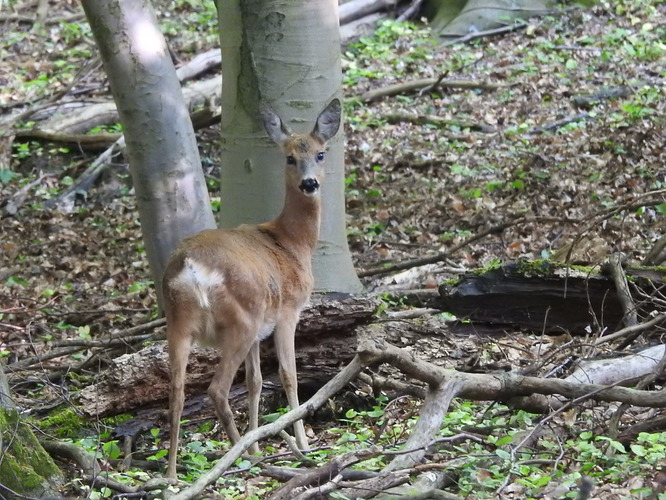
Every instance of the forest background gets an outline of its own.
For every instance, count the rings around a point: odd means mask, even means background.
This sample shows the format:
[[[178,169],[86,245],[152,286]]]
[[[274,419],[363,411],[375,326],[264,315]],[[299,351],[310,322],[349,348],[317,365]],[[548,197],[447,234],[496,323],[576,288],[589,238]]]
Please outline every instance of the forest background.
[[[342,49],[346,147],[345,183],[348,239],[354,262],[367,290],[375,293],[371,324],[390,324],[390,340],[440,366],[469,371],[515,370],[526,364],[537,364],[544,375],[571,357],[606,357],[618,349],[595,343],[604,330],[590,318],[590,328],[545,336],[539,331],[455,321],[451,311],[420,305],[410,290],[431,290],[476,268],[495,269],[506,263],[554,258],[597,269],[617,251],[628,265],[662,263],[654,245],[662,239],[666,211],[664,153],[664,70],[666,59],[666,6],[657,0],[608,1],[588,7],[561,7],[539,17],[510,22],[503,31],[443,39],[418,17],[415,24],[388,21]],[[74,496],[110,497],[120,483],[148,495],[145,485],[163,460],[165,393],[150,402],[154,411],[137,419],[138,406],[92,416],[78,392],[96,385],[117,357],[156,341],[162,333],[126,161],[116,154],[96,182],[64,203],[57,203],[101,152],[115,142],[122,127],[112,119],[80,133],[44,133],[56,107],[109,101],[108,87],[91,33],[78,3],[59,1],[48,4],[48,16],[40,18],[39,5],[3,2],[0,83],[5,136],[0,183],[0,202],[3,213],[0,238],[0,351],[17,405],[36,430],[95,453],[108,473],[106,482],[88,478],[77,462],[61,465]],[[646,498],[662,487],[666,437],[663,410],[615,404],[575,405],[544,417],[492,403],[454,400],[438,435],[440,446],[428,453],[428,461],[449,472],[449,485],[436,488],[457,496],[521,498],[576,496],[582,476],[593,478],[596,498]],[[388,447],[403,443],[419,412],[419,398],[373,399],[360,385],[350,392],[364,397],[339,399],[332,413],[310,423],[322,447],[313,458],[321,463],[376,443]],[[178,68],[218,45],[217,15],[213,2],[155,1],[160,25]],[[192,418],[183,479],[195,480],[221,453],[211,408]],[[240,460],[237,474],[223,477],[207,493],[224,497],[266,497],[278,484],[266,469]],[[219,211],[219,136],[214,117],[198,126],[197,137],[213,209]],[[643,292],[639,323],[661,316],[664,302],[658,285]],[[133,458],[155,463],[122,470],[124,432],[135,438]],[[659,344],[663,334],[655,321],[631,347]],[[383,471],[385,457],[374,457],[363,469]],[[646,420],[655,424],[641,434],[625,431]],[[215,63],[184,86],[216,74]],[[271,449],[278,458],[283,446],[276,440]]]

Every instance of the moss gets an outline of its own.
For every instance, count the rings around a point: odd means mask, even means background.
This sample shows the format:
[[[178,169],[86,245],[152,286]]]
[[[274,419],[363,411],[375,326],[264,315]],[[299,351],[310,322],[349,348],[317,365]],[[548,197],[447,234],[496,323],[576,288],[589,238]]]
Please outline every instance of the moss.
[[[456,278],[451,278],[441,283],[440,286],[454,286],[460,283],[461,279],[460,277]]]
[[[77,415],[72,407],[68,406],[59,410],[55,410],[52,414],[41,420],[35,424],[42,429],[47,429],[57,437],[61,438],[66,437],[73,438],[79,435],[82,430],[86,428],[88,424],[81,416]]]
[[[546,277],[554,275],[558,275],[558,271],[565,270],[570,273],[574,270],[578,276],[589,276],[599,272],[599,267],[595,267],[579,265],[567,264],[561,262],[545,259],[539,259],[534,261],[520,260],[515,265],[515,271],[527,277],[534,276],[542,276]]]
[[[102,424],[115,428],[124,422],[135,417],[130,414],[120,414],[102,419]]]
[[[476,275],[482,275],[502,268],[503,266],[501,259],[495,259],[486,265],[484,267],[473,270],[471,272]]]
[[[0,409],[0,430],[4,445],[2,459],[0,463],[0,475],[3,485],[21,494],[28,495],[40,495],[44,492],[51,489],[51,483],[58,483],[61,478],[61,473],[51,458],[41,446],[27,424],[21,421],[18,412],[14,410]]]

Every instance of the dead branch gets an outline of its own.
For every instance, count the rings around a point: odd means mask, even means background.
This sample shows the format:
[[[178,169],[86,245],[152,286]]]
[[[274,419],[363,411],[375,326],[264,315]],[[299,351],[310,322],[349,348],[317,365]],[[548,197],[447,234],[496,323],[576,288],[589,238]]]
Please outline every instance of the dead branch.
[[[321,485],[333,478],[340,475],[343,470],[354,464],[379,455],[380,452],[378,447],[372,447],[346,453],[333,459],[324,466],[293,478],[272,493],[268,500],[289,500],[302,493],[302,490],[310,486],[315,491],[319,490],[317,485]]]
[[[39,185],[44,178],[52,176],[54,174],[46,174],[40,173],[38,178],[22,187],[7,200],[4,207],[6,213],[11,216],[15,215],[23,204],[24,203],[28,193],[34,186]]]
[[[339,22],[341,26],[361,18],[380,11],[387,11],[396,6],[396,0],[352,0],[339,5]]]
[[[71,23],[85,19],[85,15],[82,13],[76,13],[59,16],[54,16],[46,18],[42,22],[47,25],[59,25]],[[37,21],[37,16],[18,14],[0,14],[0,21],[5,22],[17,22],[27,24],[35,24]]]
[[[604,100],[623,98],[628,97],[634,93],[632,87],[626,86],[619,86],[617,87],[611,87],[603,88],[596,92],[585,96],[575,96],[571,99],[574,105],[580,108],[589,109],[596,102]]]
[[[416,385],[385,377],[375,374],[371,376],[361,372],[359,379],[370,386],[376,394],[377,393],[385,392],[410,395],[419,399],[425,399],[426,395],[426,392],[424,388]]]
[[[408,21],[415,17],[420,11],[424,0],[413,0],[410,6],[401,14],[396,18],[396,22],[401,22]]]
[[[340,26],[340,35],[342,47],[345,47],[364,36],[370,36],[375,30],[375,28],[380,21],[390,18],[388,14],[383,12],[377,12],[357,19]]]
[[[666,345],[661,344],[643,350],[635,354],[619,358],[587,360],[580,361],[574,371],[563,380],[570,382],[589,383],[607,385],[615,383],[619,379],[625,380],[631,384],[643,377],[653,373],[659,362],[666,353]]]
[[[98,475],[101,471],[99,464],[93,455],[89,453],[81,447],[73,444],[57,441],[43,440],[39,442],[45,450],[51,455],[55,457],[66,458],[75,462],[83,470],[84,474],[93,476]]]
[[[77,179],[73,184],[63,191],[56,197],[50,200],[45,203],[45,208],[57,207],[61,211],[68,212],[72,210],[74,205],[74,198],[78,192],[86,192],[92,187],[103,171],[111,165],[113,159],[124,150],[125,142],[124,136],[122,136],[108,148],[99,156],[95,160]]]
[[[404,484],[410,482],[410,477],[408,471],[392,471],[390,472],[384,472],[376,477],[359,481],[353,483],[347,482],[340,482],[339,485],[342,489],[337,492],[342,495],[342,498],[352,498],[357,499],[374,498],[377,494]]]
[[[178,80],[182,83],[198,76],[212,69],[217,68],[221,65],[222,56],[221,55],[221,49],[216,48],[197,55],[191,60],[176,69],[176,73]]]
[[[499,89],[508,87],[507,84],[485,82],[481,82],[470,80],[445,79],[441,80],[437,78],[429,78],[399,83],[368,91],[358,96],[361,101],[366,102],[371,102],[382,97],[404,94],[425,88],[432,87],[436,84],[440,87],[444,88],[461,89],[476,89],[493,91]]]
[[[420,360],[408,352],[383,341],[366,338],[359,341],[359,355],[364,363],[370,365],[383,362],[391,364],[409,376],[416,378],[434,387],[453,379],[459,379],[462,386],[457,392],[457,396],[477,400],[506,400],[514,397],[535,394],[559,394],[567,398],[575,398],[594,393],[593,399],[599,401],[617,401],[643,407],[666,407],[666,392],[636,390],[623,387],[613,387],[597,384],[578,383],[564,380],[522,376],[511,372],[487,374],[465,373],[446,370],[428,362]],[[368,330],[374,329],[371,324]]]
[[[632,335],[638,332],[641,332],[660,324],[666,320],[666,313],[662,313],[655,316],[650,320],[642,323],[623,328],[611,334],[603,336],[595,340],[594,344],[599,345],[613,341],[617,339]]]
[[[383,469],[387,472],[412,467],[420,462],[433,438],[440,428],[442,421],[448,410],[452,399],[457,396],[463,385],[462,381],[454,376],[428,390],[420,415],[412,432],[405,445],[407,450],[415,450],[405,454],[399,455]]]
[[[584,112],[585,113],[579,113],[572,115],[566,117],[538,127],[536,127],[529,131],[526,135],[531,136],[529,135],[541,134],[545,132],[552,131],[571,123],[578,121],[590,119],[595,119],[598,117],[593,116],[588,113]]]
[[[385,491],[376,496],[374,500],[392,500],[396,498],[403,498],[407,500],[433,499],[450,500],[462,500],[462,497],[443,491],[440,489],[453,482],[452,473],[446,470],[434,470],[424,467],[424,465],[443,465],[441,464],[422,464],[413,468],[405,471],[411,474],[418,473],[418,476],[413,481],[406,485],[392,488]]]
[[[442,46],[447,46],[459,43],[463,43],[487,36],[493,36],[523,29],[524,29],[529,25],[526,23],[516,23],[511,25],[477,32],[471,32],[461,37],[450,40],[442,44]]]
[[[121,134],[104,133],[87,135],[85,134],[69,134],[37,129],[29,129],[27,130],[19,130],[15,132],[15,137],[25,139],[37,139],[52,142],[56,142],[75,145],[85,151],[99,151],[107,148],[121,137]]]
[[[480,123],[454,119],[449,119],[432,115],[421,115],[413,113],[393,113],[382,116],[383,119],[392,124],[406,122],[421,125],[427,124],[434,125],[438,127],[446,127],[453,126],[488,133],[493,133],[497,131],[494,127]]]
[[[624,324],[628,327],[638,324],[637,310],[633,300],[627,279],[622,267],[622,257],[619,253],[615,253],[608,258],[606,263],[602,267],[602,272],[606,272],[612,276],[615,285],[618,298],[624,312]],[[626,339],[631,343],[633,337]]]

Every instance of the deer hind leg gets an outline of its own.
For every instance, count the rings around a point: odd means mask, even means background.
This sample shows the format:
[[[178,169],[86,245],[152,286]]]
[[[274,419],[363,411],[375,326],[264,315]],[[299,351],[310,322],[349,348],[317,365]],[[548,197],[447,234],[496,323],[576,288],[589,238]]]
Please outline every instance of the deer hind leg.
[[[256,334],[250,329],[240,326],[233,331],[228,329],[217,332],[222,336],[218,345],[221,351],[221,358],[212,381],[208,389],[208,393],[213,403],[223,427],[232,443],[238,442],[240,437],[229,402],[229,392],[235,376],[242,362],[247,356],[256,340]]]
[[[248,432],[254,430],[258,427],[258,421],[259,407],[262,389],[262,376],[260,366],[260,343],[258,339],[252,345],[245,361],[246,373],[246,384],[248,391],[248,407],[249,423]],[[259,453],[258,444],[255,441],[248,450],[252,454]]]
[[[172,315],[168,318],[167,327],[168,350],[170,365],[170,390],[169,397],[170,443],[167,477],[176,479],[176,467],[179,442],[180,422],[184,404],[184,391],[187,363],[192,344],[192,337],[194,333],[191,329],[192,325],[187,323],[189,319]]]
[[[290,408],[294,409],[299,406],[298,393],[298,385],[297,372],[295,358],[294,335],[299,316],[297,311],[293,313],[285,314],[277,324],[274,333],[274,338],[279,364],[279,370],[280,376],[287,398]],[[294,425],[294,430],[296,442],[300,449],[305,450],[309,448],[304,428],[303,420],[299,420]]]

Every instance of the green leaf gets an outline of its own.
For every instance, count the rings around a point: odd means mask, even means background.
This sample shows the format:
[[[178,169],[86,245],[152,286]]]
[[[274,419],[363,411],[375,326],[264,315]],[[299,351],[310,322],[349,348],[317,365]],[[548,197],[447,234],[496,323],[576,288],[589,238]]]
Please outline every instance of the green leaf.
[[[118,441],[114,440],[104,443],[102,446],[104,453],[107,457],[112,459],[116,459],[120,457],[121,451],[118,445]]]
[[[156,461],[161,459],[164,457],[168,454],[168,450],[164,449],[163,449],[152,455],[147,457],[147,461],[148,460]]]
[[[5,283],[6,286],[16,286],[27,287],[28,285],[28,281],[22,278],[21,278],[14,276],[9,276]]]
[[[497,441],[497,446],[501,446],[512,442],[513,441],[513,437],[511,436],[505,436]]]
[[[7,183],[11,181],[15,178],[19,176],[18,175],[10,170],[6,169],[0,169],[0,183]]]

